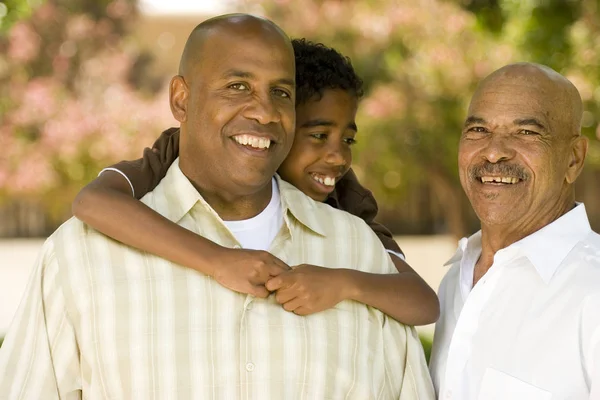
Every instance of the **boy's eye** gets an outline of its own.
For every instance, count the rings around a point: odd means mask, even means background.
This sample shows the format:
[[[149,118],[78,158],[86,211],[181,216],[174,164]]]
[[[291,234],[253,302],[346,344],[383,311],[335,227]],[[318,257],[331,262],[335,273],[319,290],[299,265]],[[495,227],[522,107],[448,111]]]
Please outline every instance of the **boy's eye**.
[[[248,88],[248,86],[246,84],[242,83],[235,83],[228,86],[228,87],[233,89],[236,90],[240,91],[247,90]]]
[[[352,138],[348,137],[350,138],[344,138],[344,142],[348,145],[353,145],[357,142],[356,139]]]
[[[312,137],[321,140],[327,139],[327,134],[323,133],[313,133],[309,135]]]

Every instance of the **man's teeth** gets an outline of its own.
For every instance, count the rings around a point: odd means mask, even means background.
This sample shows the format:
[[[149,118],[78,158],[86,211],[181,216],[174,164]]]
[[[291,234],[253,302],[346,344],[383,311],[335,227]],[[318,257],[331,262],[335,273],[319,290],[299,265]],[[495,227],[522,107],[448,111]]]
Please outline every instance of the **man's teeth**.
[[[312,178],[316,181],[324,185],[329,186],[334,186],[335,184],[335,178],[329,177],[327,176],[323,177],[315,175],[312,175]]]
[[[492,182],[495,183],[500,183],[513,184],[519,182],[519,178],[511,177],[490,177],[484,176],[479,179],[484,183]]]
[[[243,145],[247,145],[259,149],[269,149],[271,142],[271,140],[267,138],[262,138],[249,135],[238,135],[233,137],[236,142]]]

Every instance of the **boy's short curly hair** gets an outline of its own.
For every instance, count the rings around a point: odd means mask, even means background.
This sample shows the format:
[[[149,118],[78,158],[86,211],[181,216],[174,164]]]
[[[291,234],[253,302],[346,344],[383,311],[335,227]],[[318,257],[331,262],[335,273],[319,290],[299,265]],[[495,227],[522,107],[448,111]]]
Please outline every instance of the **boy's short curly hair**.
[[[351,92],[359,99],[363,96],[363,82],[356,74],[349,58],[344,56],[334,49],[326,46],[321,43],[316,43],[303,39],[293,39],[292,44],[294,49],[296,66],[296,105],[302,105],[316,95],[320,98],[326,89],[339,89]]]

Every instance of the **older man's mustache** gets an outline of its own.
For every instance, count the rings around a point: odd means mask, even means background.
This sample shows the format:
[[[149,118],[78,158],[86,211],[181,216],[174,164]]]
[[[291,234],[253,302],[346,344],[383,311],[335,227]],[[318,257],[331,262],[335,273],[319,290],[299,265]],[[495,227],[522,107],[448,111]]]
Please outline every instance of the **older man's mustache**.
[[[472,179],[479,179],[483,176],[496,176],[517,178],[524,181],[528,179],[529,175],[523,167],[515,164],[485,162],[478,165],[471,167],[469,171],[469,177]]]

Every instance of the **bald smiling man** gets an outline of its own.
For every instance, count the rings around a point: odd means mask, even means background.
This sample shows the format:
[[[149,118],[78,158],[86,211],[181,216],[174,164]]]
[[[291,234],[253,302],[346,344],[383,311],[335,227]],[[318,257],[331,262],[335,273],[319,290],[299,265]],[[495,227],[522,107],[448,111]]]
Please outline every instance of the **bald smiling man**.
[[[0,352],[0,399],[271,399],[275,400],[372,399],[430,400],[435,396],[422,349],[414,328],[400,324],[376,309],[348,299],[327,310],[304,317],[285,310],[273,295],[255,296],[231,290],[210,277],[113,241],[75,219],[70,219],[46,241],[23,300]],[[184,51],[179,72],[170,82],[170,109],[180,125],[180,158],[175,161],[160,184],[141,201],[173,222],[224,247],[260,251],[279,261],[240,277],[258,287],[292,266],[307,264],[350,269],[379,274],[396,273],[396,268],[374,232],[360,219],[312,199],[274,174],[292,146],[295,116],[295,70],[293,49],[287,36],[271,21],[239,14],[214,18],[199,25],[191,34]],[[240,135],[253,137],[254,145],[249,147],[239,140]]]
[[[587,150],[587,141],[580,133],[582,103],[578,91],[568,80],[548,67],[521,62],[501,68],[482,81],[472,98],[459,145],[459,173],[462,186],[481,222],[481,231],[460,241],[458,250],[447,264],[451,266],[440,287],[441,318],[437,323],[430,367],[437,393],[441,399],[529,400],[600,399],[600,236],[591,230],[584,205],[575,201],[574,184],[582,169]]]

